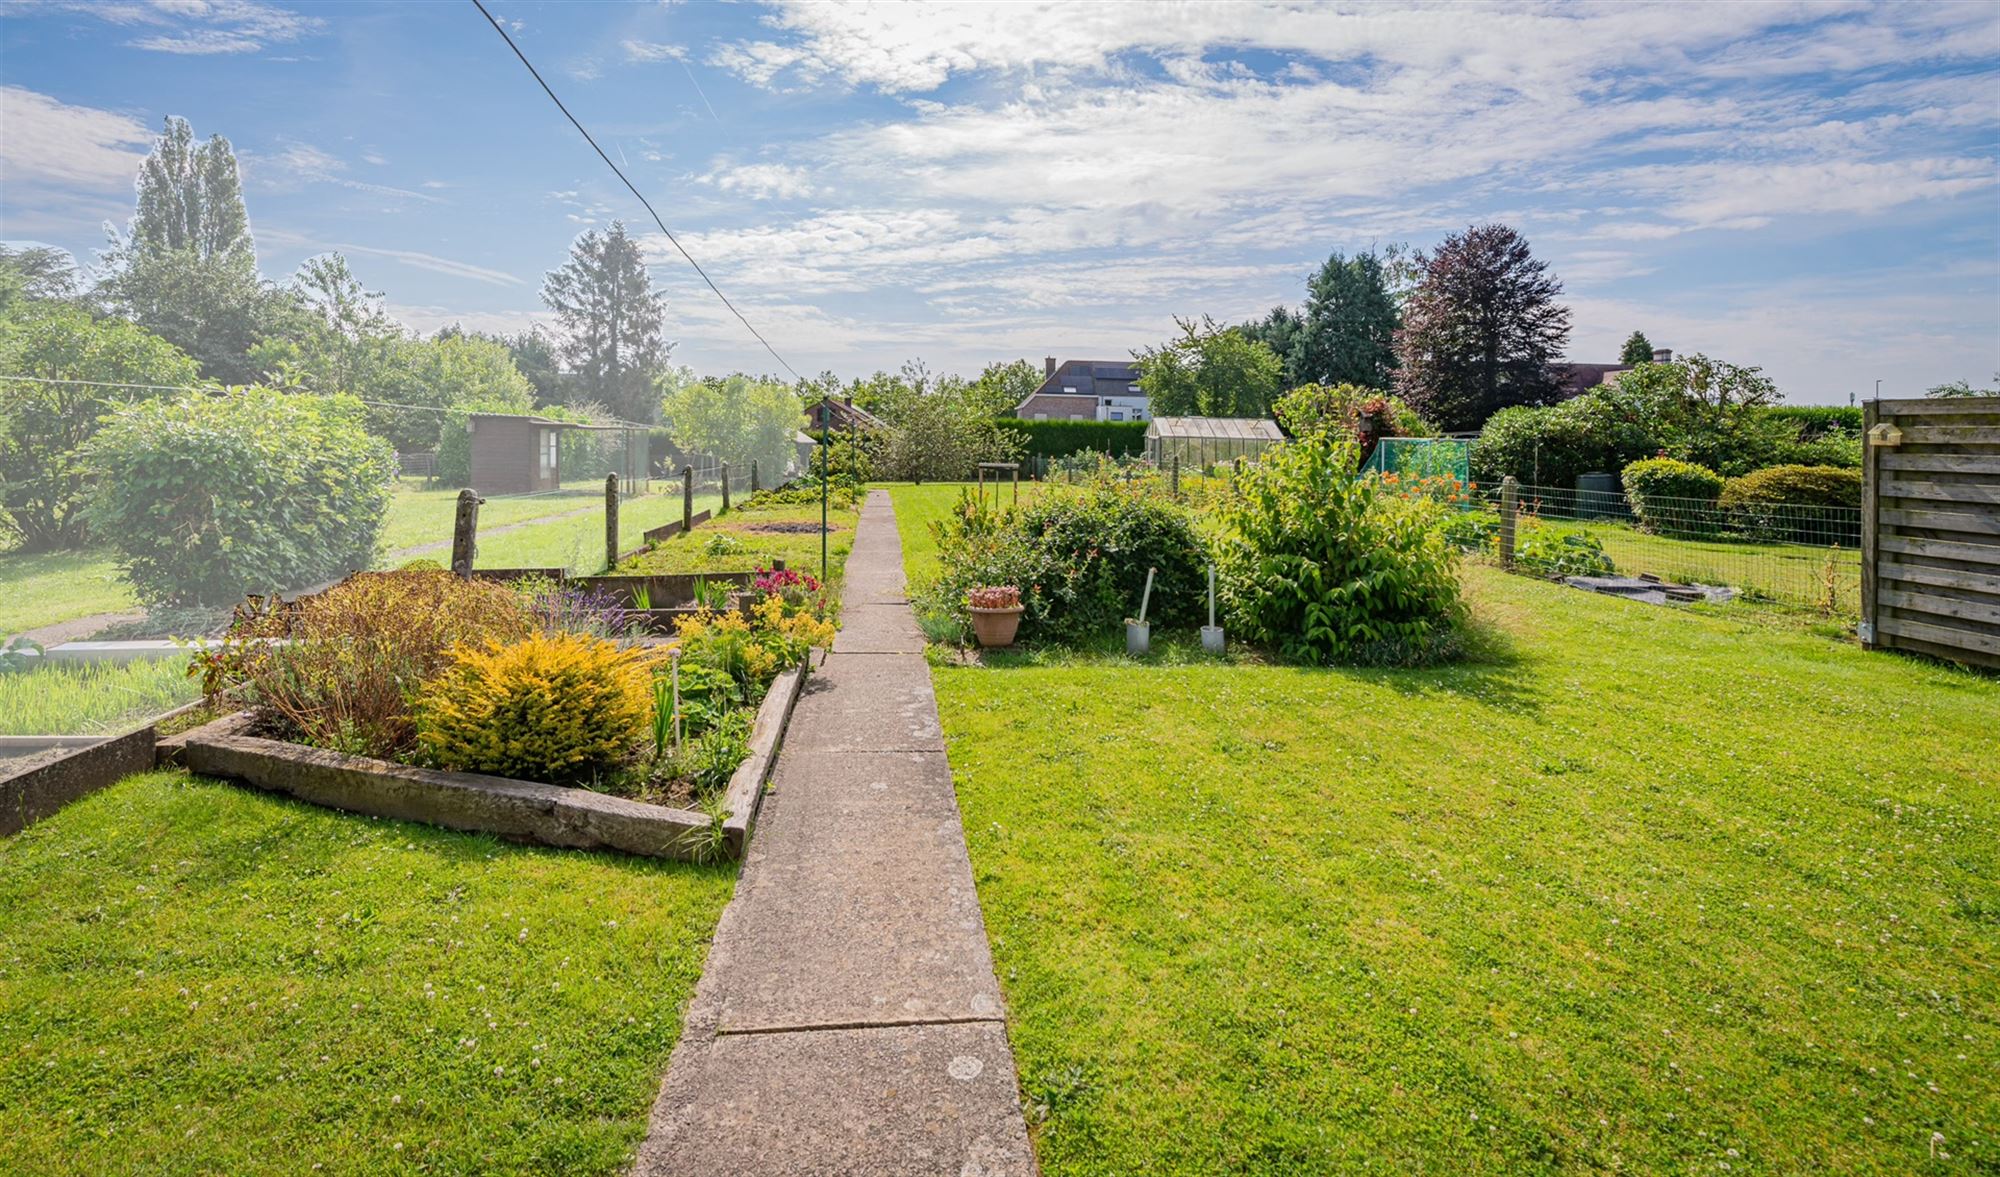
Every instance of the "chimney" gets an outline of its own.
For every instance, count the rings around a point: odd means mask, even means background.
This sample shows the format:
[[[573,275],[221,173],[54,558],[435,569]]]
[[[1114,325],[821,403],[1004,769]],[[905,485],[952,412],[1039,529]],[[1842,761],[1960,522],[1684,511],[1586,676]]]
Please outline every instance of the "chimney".
[[[1667,348],[1654,348],[1652,354],[1652,360],[1656,363],[1670,363],[1673,359],[1673,354],[1671,349]]]
[[[843,396],[843,401],[846,406],[851,408],[853,405],[853,397],[851,394]]]
[[[1054,356],[1045,357],[1045,379],[1050,378],[1054,376],[1057,368],[1057,361]]]

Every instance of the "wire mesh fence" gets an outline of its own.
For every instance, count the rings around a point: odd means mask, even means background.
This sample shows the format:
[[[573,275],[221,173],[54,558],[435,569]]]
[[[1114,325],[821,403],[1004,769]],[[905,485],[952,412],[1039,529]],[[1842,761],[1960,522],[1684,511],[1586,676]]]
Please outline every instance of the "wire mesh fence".
[[[1668,581],[1732,589],[1744,597],[1813,608],[1831,615],[1859,616],[1861,511],[1857,508],[1767,503],[1720,504],[1714,501],[1650,496],[1636,502],[1622,493],[1524,485],[1519,487],[1513,563],[1522,571],[1549,576],[1649,576]],[[1500,487],[1474,487],[1447,528],[1455,542],[1475,558],[1499,560]]]

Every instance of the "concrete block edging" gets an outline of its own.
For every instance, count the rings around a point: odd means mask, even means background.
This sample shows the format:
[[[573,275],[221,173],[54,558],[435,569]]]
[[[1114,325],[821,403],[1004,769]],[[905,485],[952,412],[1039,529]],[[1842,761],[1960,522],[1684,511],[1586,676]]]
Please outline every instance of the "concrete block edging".
[[[495,835],[515,841],[578,849],[608,849],[652,857],[695,859],[708,842],[714,824],[701,812],[644,803],[589,790],[475,774],[434,770],[245,735],[247,716],[240,712],[179,735],[173,750],[176,761],[191,771],[229,779],[335,809]],[[725,795],[724,857],[739,858],[747,844],[766,779],[804,678],[804,666],[786,671],[774,681],[754,719],[750,753],[732,776]]]

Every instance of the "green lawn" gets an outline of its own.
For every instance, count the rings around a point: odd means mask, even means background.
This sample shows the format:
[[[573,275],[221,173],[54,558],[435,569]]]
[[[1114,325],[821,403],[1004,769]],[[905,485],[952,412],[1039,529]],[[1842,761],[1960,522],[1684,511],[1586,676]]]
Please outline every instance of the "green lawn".
[[[731,571],[771,566],[773,559],[785,559],[789,568],[819,575],[821,557],[820,508],[818,504],[737,509],[620,564],[618,571],[668,574]],[[827,556],[830,578],[837,582],[852,544],[858,509],[832,509],[828,515]],[[776,530],[804,526],[807,530]]]
[[[616,1173],[636,1148],[735,869],[522,847],[417,825],[363,819],[174,773],[135,776],[0,844],[0,1173]]]
[[[596,572],[602,567],[604,527],[602,481],[543,495],[490,498],[480,509],[481,540],[477,564],[484,567],[566,566],[577,572]],[[33,555],[0,551],[0,635],[96,614],[137,610],[141,607],[109,550],[93,550]],[[425,490],[420,482],[400,479],[386,517],[378,567],[393,567],[415,557],[410,550],[440,543],[444,548],[423,553],[423,558],[448,561],[457,490]],[[656,492],[621,503],[620,531],[623,547],[637,547],[641,531],[681,516],[683,499],[670,483],[655,483]],[[720,506],[718,495],[697,496],[696,511]],[[503,526],[528,524],[504,535],[490,534]]]
[[[127,663],[58,663],[21,673],[0,673],[0,735],[68,735],[109,733],[138,723],[199,697],[199,683],[186,675],[188,658],[184,656]]]
[[[1581,532],[1596,536],[1622,576],[1648,573],[1665,578],[1724,585],[1793,605],[1815,605],[1828,595],[1827,580],[1831,573],[1831,596],[1837,612],[1856,617],[1860,611],[1860,556],[1854,546],[1837,548],[1791,544],[1674,538],[1646,533],[1627,523],[1550,520],[1547,525],[1556,534]]]
[[[0,634],[12,633],[89,615],[137,609],[137,603],[128,584],[109,555],[101,551],[91,551],[30,554],[0,551]]]
[[[2000,681],[1859,649],[1817,634],[1618,601],[1474,567],[1465,579],[1490,650],[1484,662],[1426,671],[1322,671],[1233,662],[1147,665],[1081,656],[933,671],[963,816],[1041,1165],[1050,1177],[1126,1173],[1935,1172],[2000,1170],[2000,756]],[[894,491],[912,577],[930,558],[921,523],[950,505],[951,487]]]

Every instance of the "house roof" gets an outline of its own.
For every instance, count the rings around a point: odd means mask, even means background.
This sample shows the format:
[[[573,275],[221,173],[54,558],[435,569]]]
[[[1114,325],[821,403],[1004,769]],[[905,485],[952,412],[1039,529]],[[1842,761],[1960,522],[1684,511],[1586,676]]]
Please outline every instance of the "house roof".
[[[844,400],[829,395],[821,398],[806,407],[808,413],[823,407],[832,427],[845,428],[878,429],[885,426],[885,422],[873,414]]]
[[[1144,395],[1133,390],[1138,382],[1138,370],[1134,361],[1128,360],[1071,360],[1063,362],[1047,375],[1041,385],[1016,407],[1017,415],[1035,396],[1050,396],[1131,397]]]
[[[1619,363],[1587,363],[1566,362],[1552,365],[1560,386],[1560,399],[1567,399],[1580,395],[1599,385],[1615,382],[1615,377],[1631,369],[1631,365]]]
[[[1148,437],[1169,438],[1219,439],[1279,442],[1285,437],[1274,420],[1262,418],[1163,417],[1155,417],[1147,429]]]

